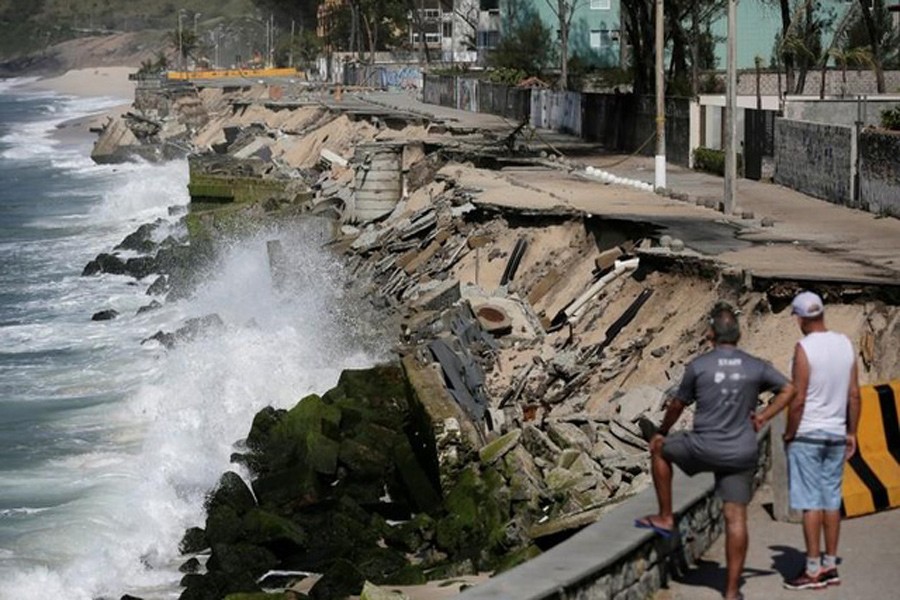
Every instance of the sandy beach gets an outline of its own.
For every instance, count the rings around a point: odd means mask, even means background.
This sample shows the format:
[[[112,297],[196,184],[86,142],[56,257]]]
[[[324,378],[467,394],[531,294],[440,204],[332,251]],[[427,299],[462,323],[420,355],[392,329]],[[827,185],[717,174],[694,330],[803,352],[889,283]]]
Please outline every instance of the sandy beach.
[[[119,66],[115,67],[102,67],[71,70],[60,76],[42,79],[29,84],[28,87],[39,89],[50,90],[63,94],[79,96],[120,98],[124,101],[131,102],[134,96],[135,82],[128,80],[128,75],[137,71],[132,67]]]
[[[129,80],[128,75],[136,71],[134,67],[114,66],[79,69],[71,70],[60,76],[41,79],[30,83],[23,87],[33,89],[48,90],[63,94],[84,97],[104,97],[122,99],[121,104],[93,115],[67,121],[57,127],[57,137],[61,139],[71,136],[83,136],[103,126],[108,120],[129,110],[134,99],[135,82]]]

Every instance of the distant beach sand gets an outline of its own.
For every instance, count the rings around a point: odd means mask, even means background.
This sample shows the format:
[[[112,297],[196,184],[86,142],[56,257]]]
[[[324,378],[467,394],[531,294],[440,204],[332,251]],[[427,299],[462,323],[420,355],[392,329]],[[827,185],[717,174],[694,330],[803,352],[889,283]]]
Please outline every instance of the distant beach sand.
[[[71,70],[60,76],[41,79],[26,84],[23,88],[53,91],[62,94],[84,97],[105,97],[122,99],[122,104],[96,114],[67,121],[59,125],[55,134],[57,138],[64,141],[72,137],[84,137],[90,130],[102,127],[111,117],[115,117],[128,111],[134,99],[135,82],[128,80],[128,75],[135,72],[135,67],[100,67]]]
[[[60,76],[38,80],[29,84],[28,87],[53,91],[64,94],[79,96],[120,98],[130,103],[134,98],[135,82],[128,80],[128,75],[137,71],[132,67],[99,67],[71,70]]]

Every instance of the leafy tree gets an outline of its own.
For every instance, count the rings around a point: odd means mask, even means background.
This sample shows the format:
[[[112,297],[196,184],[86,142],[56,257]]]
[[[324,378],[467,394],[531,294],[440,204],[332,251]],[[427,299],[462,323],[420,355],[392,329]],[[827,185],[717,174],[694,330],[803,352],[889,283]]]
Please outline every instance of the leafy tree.
[[[847,46],[854,47],[868,45],[871,56],[871,65],[875,73],[878,93],[884,93],[886,88],[883,70],[886,63],[900,63],[900,33],[895,32],[893,26],[890,14],[886,8],[884,0],[859,0],[860,17],[848,34]]]
[[[545,0],[550,9],[557,18],[557,22],[559,41],[559,48],[558,50],[560,73],[558,84],[559,88],[563,90],[568,88],[569,39],[572,21],[574,14],[577,9],[583,2],[583,0]]]
[[[668,81],[685,81],[689,76],[692,81],[691,88],[699,88],[699,70],[715,66],[714,44],[716,40],[710,33],[709,23],[724,11],[726,0],[666,0],[664,29],[667,46],[671,48],[667,75]],[[655,0],[620,0],[622,26],[629,44],[632,71],[634,76],[634,92],[642,94],[652,91],[655,79]],[[687,74],[689,62],[691,73]]]
[[[530,14],[522,19],[517,25],[504,36],[491,55],[490,60],[491,66],[498,69],[509,69],[522,72],[526,76],[539,76],[554,59],[554,47],[550,30],[536,14]]]
[[[288,36],[283,37],[276,51],[276,63],[285,65],[292,62],[294,66],[299,66],[308,69],[315,64],[316,60],[323,48],[323,42],[313,30],[306,30],[294,35],[293,40]]]
[[[783,24],[788,23],[776,37],[773,54],[779,57],[780,63],[785,66],[787,88],[794,93],[802,93],[805,87],[806,77],[810,69],[815,68],[826,53],[822,43],[822,32],[831,27],[835,18],[835,12],[823,8],[818,0],[801,0],[785,18],[784,5],[782,10]]]

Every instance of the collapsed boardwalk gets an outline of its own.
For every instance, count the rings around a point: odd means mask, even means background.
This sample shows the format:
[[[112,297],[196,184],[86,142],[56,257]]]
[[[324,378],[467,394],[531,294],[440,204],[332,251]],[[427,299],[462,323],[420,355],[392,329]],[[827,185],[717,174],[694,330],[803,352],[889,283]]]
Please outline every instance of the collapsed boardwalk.
[[[427,394],[442,400],[426,411],[436,453],[440,494],[449,498],[461,472],[473,472],[484,478],[498,464],[508,471],[497,483],[508,502],[498,523],[515,522],[498,544],[535,550],[547,547],[609,513],[623,499],[632,511],[648,483],[646,446],[634,421],[659,410],[665,389],[678,382],[683,364],[700,350],[706,314],[716,299],[726,297],[741,307],[746,315],[745,347],[784,365],[793,341],[779,312],[800,282],[760,279],[717,263],[693,249],[675,251],[663,244],[665,226],[692,248],[707,249],[710,231],[741,260],[743,250],[766,250],[736,238],[711,210],[599,184],[538,159],[512,170],[491,171],[451,161],[462,156],[497,162],[497,145],[481,132],[461,141],[398,111],[375,111],[378,120],[348,118],[340,109],[304,106],[273,108],[259,91],[247,90],[229,101],[220,93],[201,94],[207,117],[191,139],[195,145],[214,150],[236,169],[261,168],[253,174],[261,180],[293,175],[292,181],[314,184],[302,194],[269,192],[246,199],[247,214],[263,214],[281,206],[291,218],[308,213],[348,218],[354,178],[353,149],[360,141],[395,141],[422,134],[406,167],[407,194],[390,214],[372,225],[337,224],[333,248],[346,254],[349,267],[371,294],[403,317],[401,354],[408,375],[418,373],[432,381]],[[891,295],[873,287],[823,286],[836,302],[845,297],[858,302],[834,307],[835,326],[857,337],[869,334],[873,350],[868,377],[879,378],[900,366],[893,344],[900,325],[897,309],[875,301]],[[716,506],[702,488],[694,492],[687,527],[696,540],[695,557],[717,533]],[[193,235],[215,231],[217,209],[197,203],[189,220]],[[617,277],[596,293],[584,295],[603,276],[634,257],[641,268]],[[659,583],[658,570],[644,567],[636,577],[645,592]],[[500,564],[473,558],[455,566],[457,573]],[[660,551],[651,545],[638,556],[649,565],[661,561]],[[608,573],[610,582],[634,581],[615,570],[632,563],[625,561]],[[235,197],[225,194],[217,201],[234,215]],[[384,126],[386,115],[403,125]],[[196,200],[212,198],[197,188]],[[338,157],[321,161],[326,149]]]

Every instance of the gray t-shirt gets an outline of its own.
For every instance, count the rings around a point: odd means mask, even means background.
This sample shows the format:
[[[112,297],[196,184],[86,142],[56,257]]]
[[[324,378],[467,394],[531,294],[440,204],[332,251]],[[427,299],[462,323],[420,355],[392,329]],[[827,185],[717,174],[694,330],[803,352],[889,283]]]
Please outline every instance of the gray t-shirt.
[[[754,467],[757,459],[757,443],[750,416],[756,408],[759,395],[763,392],[779,392],[789,380],[770,364],[734,347],[719,347],[695,359],[688,364],[675,396],[687,405],[696,402],[693,431],[688,433],[688,439],[696,455],[715,467],[739,470]]]

